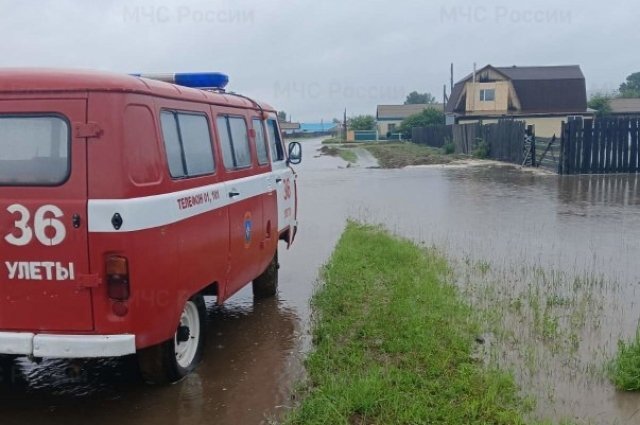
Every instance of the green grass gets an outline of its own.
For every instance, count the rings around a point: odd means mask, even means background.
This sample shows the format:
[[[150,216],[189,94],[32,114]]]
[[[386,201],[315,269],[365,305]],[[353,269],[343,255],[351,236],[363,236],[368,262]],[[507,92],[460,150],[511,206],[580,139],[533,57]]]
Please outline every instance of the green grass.
[[[342,159],[348,162],[355,163],[356,163],[358,158],[356,153],[349,149],[339,149],[338,154]]]
[[[288,424],[522,424],[526,408],[518,396],[518,391],[510,374],[484,368],[474,353],[474,340],[480,331],[471,310],[448,280],[450,273],[447,261],[434,250],[425,251],[411,242],[394,237],[380,229],[350,222],[323,272],[324,283],[313,297],[312,304],[314,311],[313,333],[314,349],[307,359],[308,382],[299,393],[303,401],[283,420]]]
[[[427,146],[415,144],[410,142],[386,142],[382,143],[375,143],[365,144],[364,147],[370,151],[378,160],[382,168],[400,168],[411,165],[447,164],[458,158],[454,155],[445,155],[441,149],[432,148]]]
[[[328,144],[324,145],[320,148],[320,152],[325,155],[334,156],[338,156],[344,160],[351,163],[356,163],[358,158],[357,154],[348,148],[343,148]]]
[[[609,377],[618,389],[628,391],[640,391],[640,333],[637,333],[635,339],[628,344],[621,340],[618,344],[618,352],[616,356],[609,366]]]
[[[343,143],[342,139],[336,138],[329,138],[322,141],[323,146],[324,145],[331,144],[338,144]]]

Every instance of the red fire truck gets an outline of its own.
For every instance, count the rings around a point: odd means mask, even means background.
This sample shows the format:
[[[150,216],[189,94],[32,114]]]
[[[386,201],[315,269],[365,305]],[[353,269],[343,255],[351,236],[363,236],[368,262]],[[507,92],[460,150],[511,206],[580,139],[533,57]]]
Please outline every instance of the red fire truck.
[[[296,176],[290,165],[301,161],[301,146],[293,141],[285,150],[274,108],[241,95],[224,92],[228,77],[217,73],[136,76],[82,71],[9,69],[0,72],[0,356],[31,356],[37,358],[77,358],[110,357],[137,354],[144,377],[151,382],[176,382],[194,369],[203,354],[204,296],[215,296],[219,305],[251,281],[255,298],[273,296],[277,289],[278,240],[291,244],[297,231],[296,203]]]

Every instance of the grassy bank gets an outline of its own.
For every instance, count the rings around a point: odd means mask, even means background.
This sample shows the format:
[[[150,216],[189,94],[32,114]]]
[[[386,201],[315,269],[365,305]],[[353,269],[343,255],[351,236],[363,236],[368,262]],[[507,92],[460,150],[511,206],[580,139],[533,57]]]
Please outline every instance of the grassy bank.
[[[363,142],[350,141],[346,141],[340,138],[330,138],[323,140],[321,143],[324,145],[334,145],[353,146],[357,146],[363,143]]]
[[[449,272],[447,262],[434,251],[425,251],[410,242],[393,237],[380,229],[349,223],[323,275],[324,283],[312,300],[315,316],[313,331],[314,349],[306,363],[309,379],[308,385],[301,391],[302,402],[284,421],[289,424],[418,424],[427,423],[450,424],[523,424],[523,406],[517,396],[517,390],[510,375],[486,369],[474,357],[474,340],[478,332],[469,307],[461,300],[454,287],[447,282]]]
[[[460,157],[452,155],[447,155],[443,154],[442,150],[408,142],[387,142],[385,143],[377,143],[365,144],[364,147],[370,151],[378,160],[381,167],[386,168],[400,168],[411,165],[447,164]]]

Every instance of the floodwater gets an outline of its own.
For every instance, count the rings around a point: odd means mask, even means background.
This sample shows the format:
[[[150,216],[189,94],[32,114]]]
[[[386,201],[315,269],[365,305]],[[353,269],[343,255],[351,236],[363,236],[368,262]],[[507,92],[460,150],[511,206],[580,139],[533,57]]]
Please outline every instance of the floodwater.
[[[37,365],[24,358],[4,367],[0,388],[0,424],[113,424],[249,424],[267,423],[292,405],[291,393],[296,381],[304,376],[302,360],[309,347],[309,300],[315,287],[319,269],[328,258],[348,218],[383,224],[390,230],[424,244],[439,247],[464,268],[482,264],[480,278],[470,271],[461,286],[474,302],[479,298],[472,290],[484,287],[479,308],[495,309],[500,326],[523,332],[531,338],[514,338],[515,331],[499,336],[497,330],[487,328],[487,340],[495,334],[494,355],[501,366],[514,370],[525,391],[541,400],[534,414],[546,419],[575,418],[600,423],[640,424],[640,396],[618,394],[598,369],[616,350],[617,339],[633,337],[640,315],[637,290],[640,286],[640,265],[637,255],[640,232],[640,185],[636,176],[564,177],[540,174],[504,166],[420,167],[398,170],[371,169],[361,166],[348,167],[338,158],[316,157],[319,140],[303,141],[305,160],[299,167],[299,234],[292,250],[281,253],[280,290],[277,299],[253,303],[249,286],[221,308],[210,304],[207,354],[197,372],[181,382],[167,387],[151,387],[140,382],[133,358],[76,362],[46,360]],[[545,301],[554,308],[545,309],[544,329],[536,334],[536,305]],[[583,313],[574,320],[556,308],[580,305]],[[495,307],[503,302],[512,305],[518,296],[526,308]],[[551,291],[567,302],[548,302]],[[564,340],[575,342],[576,336],[581,342],[565,350]],[[576,289],[576,276],[590,283]],[[486,288],[501,278],[495,293]],[[534,326],[523,325],[530,317]]]

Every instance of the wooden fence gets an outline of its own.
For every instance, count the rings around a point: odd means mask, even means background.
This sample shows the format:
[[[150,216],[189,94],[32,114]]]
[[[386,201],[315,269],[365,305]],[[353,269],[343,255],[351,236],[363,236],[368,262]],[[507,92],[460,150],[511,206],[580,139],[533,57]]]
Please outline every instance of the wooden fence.
[[[571,120],[562,126],[562,136],[560,153],[559,174],[598,174],[621,173],[637,173],[640,169],[639,147],[640,129],[640,116],[631,118],[619,118],[589,119],[583,120],[579,119]]]
[[[455,147],[455,153],[470,154],[476,149],[478,144],[482,139],[482,125],[478,123],[473,123],[471,124],[465,124],[453,125],[453,129],[452,133],[453,137],[453,143]]]
[[[523,164],[524,154],[525,130],[525,122],[514,120],[501,120],[497,123],[483,126],[483,134],[482,138],[487,144],[489,148],[489,157],[496,160],[519,164]]]
[[[449,142],[454,144],[456,153],[471,155],[484,145],[489,158],[518,164],[522,164],[524,159],[525,122],[509,119],[505,119],[491,124],[476,123],[449,125],[439,125],[424,127],[417,127],[412,129],[412,142],[438,148]]]
[[[456,152],[466,154],[471,154],[484,143],[489,158],[501,161],[522,164],[524,156],[525,124],[523,121],[510,120],[500,120],[500,122],[483,125],[479,123],[453,125],[453,142],[456,148]]]
[[[423,127],[414,127],[412,130],[412,140],[414,143],[427,145],[433,147],[439,148],[452,141],[452,125],[434,125],[433,126]]]

